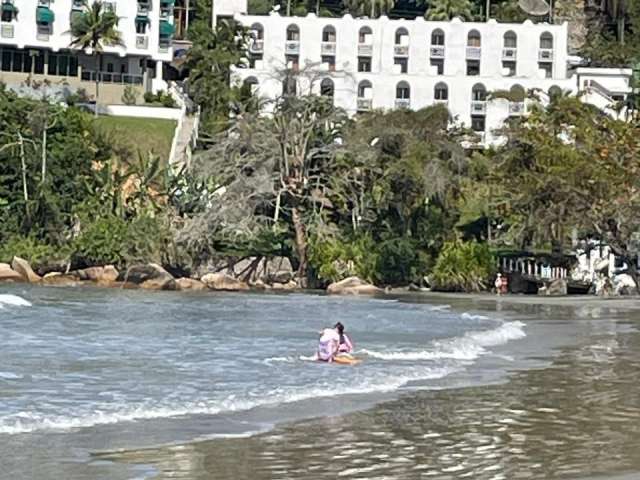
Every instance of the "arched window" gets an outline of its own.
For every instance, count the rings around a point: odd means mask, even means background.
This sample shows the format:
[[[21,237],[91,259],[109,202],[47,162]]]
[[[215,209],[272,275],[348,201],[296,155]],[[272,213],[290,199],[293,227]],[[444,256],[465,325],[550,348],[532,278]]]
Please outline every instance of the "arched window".
[[[509,31],[504,34],[503,40],[504,38],[504,48],[517,48],[517,36],[513,31]]]
[[[467,42],[467,46],[472,47],[481,47],[481,37],[480,33],[476,30],[471,30],[468,34]]]
[[[540,39],[540,48],[543,49],[553,49],[553,38],[552,34],[548,32],[545,32],[541,34]]]
[[[358,41],[359,44],[369,44],[371,43],[372,31],[370,27],[366,26],[364,26],[359,30]]]
[[[510,92],[511,93],[512,101],[517,102],[524,102],[526,93],[524,87],[518,84],[516,84],[511,87]]]
[[[486,101],[487,93],[485,86],[482,84],[478,83],[473,86],[472,91],[472,101]]]
[[[300,31],[298,26],[294,24],[287,26],[287,28],[286,37],[287,41],[299,41],[300,39]]]
[[[252,93],[250,94],[254,94],[258,88],[259,84],[259,83],[256,77],[252,76],[245,78],[243,82],[243,87],[246,91]]]
[[[440,82],[435,85],[434,90],[434,99],[437,101],[447,101],[448,99],[448,87],[444,82]]]
[[[330,25],[323,27],[322,36],[322,42],[336,43],[336,31],[334,27]]]
[[[333,98],[335,89],[334,84],[335,83],[331,80],[332,79],[326,78],[322,80],[320,87],[320,92],[322,96],[325,96]]]
[[[372,94],[372,86],[371,82],[367,80],[364,80],[359,83],[358,88],[358,98],[363,99],[370,99]]]
[[[409,39],[409,34],[406,28],[402,27],[401,27],[396,30],[395,37],[395,44],[404,46],[408,45]]]
[[[444,46],[445,44],[445,36],[444,32],[440,29],[436,29],[432,32],[431,37],[431,45],[434,46]]]
[[[263,26],[259,23],[255,23],[251,26],[250,30],[250,34],[253,40],[263,40],[264,38],[264,30]]]
[[[549,96],[551,100],[555,99],[561,96],[562,94],[562,90],[559,86],[555,85],[551,87],[550,86],[548,93]]]
[[[409,100],[410,98],[410,86],[406,81],[402,81],[397,84],[396,89],[396,100]]]

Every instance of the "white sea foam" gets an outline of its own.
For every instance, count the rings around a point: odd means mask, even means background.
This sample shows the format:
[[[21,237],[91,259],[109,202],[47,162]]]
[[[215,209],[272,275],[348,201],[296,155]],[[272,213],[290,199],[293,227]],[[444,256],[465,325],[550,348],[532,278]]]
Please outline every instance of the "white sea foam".
[[[21,375],[10,372],[4,372],[0,371],[0,379],[14,380],[15,379],[21,379],[24,377]]]
[[[526,336],[524,329],[525,324],[518,321],[504,323],[496,329],[480,332],[468,332],[463,336],[443,341],[433,342],[430,349],[418,351],[379,352],[365,349],[360,351],[368,356],[382,360],[389,360],[412,361],[445,359],[464,360],[474,360],[487,352],[486,348],[506,343]]]
[[[460,316],[464,319],[469,320],[487,320],[490,318],[489,317],[481,315],[468,313],[469,312],[465,312]]]
[[[288,363],[288,364],[296,362],[296,358],[291,356],[286,356],[288,357],[272,357],[262,360],[262,363],[266,365],[270,365],[280,363]]]
[[[206,400],[179,403],[163,406],[154,405],[152,401],[134,407],[125,405],[115,411],[104,411],[96,410],[90,413],[73,417],[61,415],[45,416],[39,413],[31,411],[0,417],[0,434],[17,434],[30,433],[45,430],[67,430],[134,421],[170,418],[191,415],[212,415],[247,410],[258,407],[291,403],[316,398],[350,395],[391,392],[412,381],[443,378],[457,370],[449,367],[429,368],[421,367],[412,369],[406,369],[402,375],[391,374],[378,376],[365,380],[360,384],[336,388],[334,384],[322,383],[309,387],[291,387],[287,389],[278,388],[272,392],[249,399],[231,395],[222,401]]]
[[[31,307],[32,305],[30,302],[16,295],[10,294],[0,294],[0,309],[5,305],[14,306],[27,307]]]

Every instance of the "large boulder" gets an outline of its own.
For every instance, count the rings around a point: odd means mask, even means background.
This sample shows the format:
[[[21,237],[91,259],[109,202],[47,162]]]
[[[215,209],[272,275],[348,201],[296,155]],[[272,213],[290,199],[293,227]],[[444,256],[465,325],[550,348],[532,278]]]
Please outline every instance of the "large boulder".
[[[32,283],[36,283],[41,281],[41,277],[34,272],[29,263],[25,260],[17,256],[13,258],[11,265],[12,269],[17,272],[29,282]]]
[[[182,291],[202,291],[207,289],[207,286],[199,280],[188,278],[180,278],[176,280],[177,290]]]
[[[211,273],[203,276],[200,280],[211,290],[234,291],[245,291],[249,290],[248,284],[223,273]]]
[[[10,265],[5,263],[0,263],[0,282],[24,282],[27,280],[21,274],[12,269]]]
[[[63,274],[59,272],[52,272],[45,275],[42,279],[42,284],[52,286],[77,286],[80,282],[77,276],[69,274]]]
[[[137,285],[144,289],[153,290],[176,290],[176,282],[172,275],[158,264],[150,263],[151,264],[133,266],[129,268],[122,279],[123,281]]]
[[[102,275],[98,281],[102,283],[112,283],[116,282],[119,276],[118,270],[112,265],[108,265],[103,268]]]
[[[539,289],[538,292],[539,295],[548,296],[563,296],[567,295],[568,288],[567,287],[567,282],[563,279],[554,279],[549,282]]]
[[[265,278],[262,280],[270,283],[276,283],[287,284],[293,280],[295,276],[295,273],[290,261],[287,257],[283,257],[273,257],[268,259],[264,259],[264,270]]]
[[[357,277],[350,277],[332,284],[327,289],[327,293],[331,294],[346,295],[370,295],[382,293],[383,291],[379,288],[364,281]]]
[[[115,283],[118,279],[119,275],[118,269],[111,265],[105,266],[96,266],[72,272],[71,273],[83,281],[89,281],[96,282],[102,285],[107,285]]]

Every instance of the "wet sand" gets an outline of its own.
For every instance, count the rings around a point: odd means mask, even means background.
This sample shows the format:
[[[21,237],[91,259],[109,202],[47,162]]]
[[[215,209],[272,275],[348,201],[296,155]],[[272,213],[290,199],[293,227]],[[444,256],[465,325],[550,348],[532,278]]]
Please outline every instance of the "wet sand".
[[[639,303],[637,299],[562,298],[467,296],[440,294],[420,294],[429,301],[471,304],[495,311],[506,310],[537,315],[541,323],[549,323],[548,334],[554,335],[554,321],[589,323],[591,332],[572,345],[561,348],[540,367],[513,371],[503,383],[436,390],[411,392],[363,411],[335,417],[328,416],[281,426],[271,431],[248,438],[228,438],[133,451],[95,454],[93,459],[136,466],[140,478],[175,479],[319,479],[328,478],[397,479],[560,479],[627,480],[640,478],[640,320]]]

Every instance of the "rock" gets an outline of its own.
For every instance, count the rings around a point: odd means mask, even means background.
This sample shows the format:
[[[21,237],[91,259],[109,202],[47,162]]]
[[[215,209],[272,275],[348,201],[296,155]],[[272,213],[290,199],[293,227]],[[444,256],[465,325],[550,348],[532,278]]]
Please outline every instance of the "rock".
[[[84,269],[71,272],[81,280],[86,281],[99,281],[102,277],[104,273],[104,267],[92,267]]]
[[[201,280],[208,288],[212,290],[235,291],[246,291],[250,289],[247,283],[240,281],[224,273],[212,273],[203,276]]]
[[[180,278],[176,280],[177,290],[182,291],[202,291],[207,289],[207,286],[199,280],[188,278]]]
[[[286,257],[273,257],[264,261],[264,268],[266,281],[270,283],[281,283],[285,284],[293,280],[295,273],[293,270],[290,260]]]
[[[298,284],[294,281],[292,280],[286,283],[282,283],[276,282],[272,284],[272,289],[275,291],[292,291],[298,289]]]
[[[14,257],[12,261],[11,267],[29,282],[34,283],[41,281],[41,277],[34,272],[31,267],[29,263],[25,260],[19,257]]]
[[[378,294],[383,292],[381,289],[365,282],[357,277],[351,277],[332,284],[327,288],[327,293],[331,294],[352,295],[358,295],[362,294],[367,295]]]
[[[539,295],[550,296],[563,296],[567,295],[567,282],[563,279],[554,279],[544,286],[539,289],[538,292]]]
[[[134,266],[129,268],[125,274],[123,280],[127,283],[138,285],[143,289],[154,290],[176,290],[176,282],[172,275],[158,264],[150,263],[150,264]],[[122,273],[118,278],[122,277]]]
[[[12,269],[10,265],[5,263],[0,263],[0,282],[25,282],[26,280],[21,274]]]
[[[103,268],[102,276],[99,280],[99,282],[104,283],[104,282],[108,283],[112,283],[116,282],[119,276],[118,270],[112,265],[108,265]]]
[[[42,283],[46,285],[53,286],[76,286],[80,283],[78,279],[75,275],[65,274],[58,272],[52,272],[45,275],[42,279]]]

